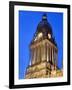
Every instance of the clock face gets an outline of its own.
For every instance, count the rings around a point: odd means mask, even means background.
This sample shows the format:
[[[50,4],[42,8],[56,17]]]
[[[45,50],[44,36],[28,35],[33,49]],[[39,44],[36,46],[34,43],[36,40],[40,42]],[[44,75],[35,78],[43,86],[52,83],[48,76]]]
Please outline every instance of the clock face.
[[[48,38],[51,39],[51,34],[48,34]]]
[[[43,35],[41,32],[39,33],[38,34],[35,38],[34,41],[35,41],[42,37]]]
[[[38,38],[41,38],[43,35],[41,32],[38,34]]]

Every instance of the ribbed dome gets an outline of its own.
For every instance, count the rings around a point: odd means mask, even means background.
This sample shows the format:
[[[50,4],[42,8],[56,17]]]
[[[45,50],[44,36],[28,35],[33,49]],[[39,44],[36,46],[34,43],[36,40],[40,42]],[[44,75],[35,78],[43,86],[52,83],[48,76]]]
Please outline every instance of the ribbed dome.
[[[42,19],[38,25],[37,28],[37,33],[41,32],[46,35],[46,32],[48,34],[49,32],[52,36],[52,30],[51,26],[47,20],[47,17],[45,13],[42,17]]]
[[[50,24],[47,19],[47,15],[45,14],[43,14],[42,19],[39,23],[37,27],[37,29],[34,35],[34,37],[31,43],[36,42],[34,41],[42,40],[47,39],[53,43],[57,46],[57,45],[53,36],[52,29]],[[40,38],[37,40],[38,36]]]

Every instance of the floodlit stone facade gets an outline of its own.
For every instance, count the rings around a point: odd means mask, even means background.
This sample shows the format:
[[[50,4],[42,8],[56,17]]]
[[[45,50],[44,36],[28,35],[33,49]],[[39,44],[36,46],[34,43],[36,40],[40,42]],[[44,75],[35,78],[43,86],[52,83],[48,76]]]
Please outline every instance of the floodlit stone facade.
[[[26,79],[39,78],[45,78],[54,77],[58,77],[63,76],[63,71],[61,70],[57,67],[58,59],[58,50],[56,42],[53,36],[52,29],[47,19],[47,17],[45,13],[42,17],[42,19],[39,24],[38,23],[37,29],[32,41],[31,40],[30,47],[30,64],[27,68],[26,73],[26,77],[25,77]]]

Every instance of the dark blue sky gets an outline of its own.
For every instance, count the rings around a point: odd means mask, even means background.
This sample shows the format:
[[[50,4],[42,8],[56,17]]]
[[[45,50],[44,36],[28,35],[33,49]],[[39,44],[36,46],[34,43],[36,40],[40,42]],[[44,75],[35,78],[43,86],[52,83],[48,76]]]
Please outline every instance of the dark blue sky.
[[[25,75],[26,67],[28,66],[30,58],[29,60],[29,45],[33,37],[36,30],[38,24],[41,20],[42,18],[42,14],[43,16],[44,12],[40,12],[28,11],[19,11],[19,79],[24,79]],[[63,52],[63,13],[48,12],[45,12],[47,15],[48,22],[50,23],[52,28],[53,34],[57,43],[58,47],[58,67],[61,68],[62,66]]]

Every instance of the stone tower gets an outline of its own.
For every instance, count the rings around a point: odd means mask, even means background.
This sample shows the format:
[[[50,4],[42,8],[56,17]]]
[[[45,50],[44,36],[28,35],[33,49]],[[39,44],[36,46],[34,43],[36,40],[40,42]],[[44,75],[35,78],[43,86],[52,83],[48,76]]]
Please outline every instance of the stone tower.
[[[39,23],[37,27],[37,29],[32,40],[30,44],[30,64],[27,68],[26,73],[26,77],[24,77],[29,79],[32,78],[42,78],[53,77],[62,76],[62,74],[61,70],[59,70],[57,66],[58,58],[58,50],[56,42],[53,36],[52,28],[47,19],[47,15],[45,14],[43,14],[42,19]]]

